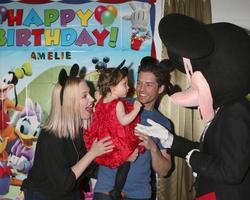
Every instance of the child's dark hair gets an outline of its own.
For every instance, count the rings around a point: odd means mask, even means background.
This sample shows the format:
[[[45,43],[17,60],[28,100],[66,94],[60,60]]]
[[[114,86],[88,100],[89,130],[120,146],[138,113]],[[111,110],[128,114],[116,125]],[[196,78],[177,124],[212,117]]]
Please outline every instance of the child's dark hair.
[[[154,58],[149,56],[147,56],[141,59],[140,65],[138,69],[138,74],[141,72],[149,72],[154,74],[156,78],[157,84],[158,82],[159,87],[163,85],[165,86],[165,92],[169,95],[171,95],[173,86],[170,81],[171,75],[170,77],[171,68],[171,64],[170,60],[163,60],[160,62]]]
[[[115,86],[124,78],[127,76],[128,71],[123,69],[117,68],[106,68],[101,71],[97,85],[99,91],[101,96],[104,97],[106,96],[108,92],[111,92],[110,87]]]

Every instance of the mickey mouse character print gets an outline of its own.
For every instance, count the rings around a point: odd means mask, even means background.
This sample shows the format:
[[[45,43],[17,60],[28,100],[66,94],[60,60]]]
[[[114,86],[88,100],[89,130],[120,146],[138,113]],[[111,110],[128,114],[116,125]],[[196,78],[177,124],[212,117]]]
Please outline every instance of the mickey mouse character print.
[[[175,104],[187,107],[198,107],[201,114],[202,119],[206,126],[199,142],[194,142],[179,136],[174,135],[164,128],[155,122],[149,121],[152,126],[143,126],[139,124],[136,129],[141,132],[154,137],[156,132],[162,144],[165,148],[169,148],[171,153],[176,156],[186,159],[187,163],[197,175],[197,180],[195,185],[196,191],[196,200],[245,200],[250,199],[250,115],[250,103],[246,97],[250,90],[250,37],[245,30],[231,23],[215,23],[206,25],[192,18],[179,14],[169,14],[162,18],[159,24],[159,32],[161,40],[167,48],[169,56],[175,67],[181,71],[186,73],[190,86],[187,90],[175,93],[169,97]]]

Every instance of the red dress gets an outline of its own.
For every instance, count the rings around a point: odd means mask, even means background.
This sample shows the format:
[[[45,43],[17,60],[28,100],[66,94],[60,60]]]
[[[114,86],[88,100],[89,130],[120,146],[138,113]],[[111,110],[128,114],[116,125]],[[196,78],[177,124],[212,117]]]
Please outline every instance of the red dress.
[[[134,134],[134,129],[137,123],[139,123],[139,117],[137,116],[130,124],[125,126],[121,125],[117,118],[116,113],[116,106],[119,101],[123,102],[124,107],[127,114],[133,109],[133,104],[131,104],[127,101],[123,99],[117,99],[107,103],[103,103],[103,99],[100,99],[96,106],[92,121],[91,126],[88,130],[84,132],[83,136],[85,144],[88,150],[89,150],[93,142],[96,138],[99,140],[107,136],[110,136],[112,141],[115,146],[112,152],[99,156],[95,160],[98,164],[106,166],[110,168],[115,168],[123,164],[134,151],[137,148],[140,141]],[[141,152],[144,150],[140,146],[139,151]]]

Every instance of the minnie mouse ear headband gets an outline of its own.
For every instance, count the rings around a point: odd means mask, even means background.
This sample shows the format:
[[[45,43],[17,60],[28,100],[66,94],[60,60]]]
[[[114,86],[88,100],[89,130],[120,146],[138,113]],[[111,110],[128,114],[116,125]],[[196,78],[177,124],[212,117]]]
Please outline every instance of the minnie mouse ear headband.
[[[60,97],[60,102],[62,107],[63,103],[63,98],[64,90],[66,83],[68,79],[77,77],[79,71],[79,67],[78,64],[75,64],[71,67],[69,77],[67,74],[66,70],[64,68],[62,69],[61,70],[58,77],[58,81],[62,88],[61,87]]]
[[[131,67],[124,66],[124,65],[126,61],[125,58],[116,68],[117,70],[121,70],[123,73],[128,74],[129,68]]]

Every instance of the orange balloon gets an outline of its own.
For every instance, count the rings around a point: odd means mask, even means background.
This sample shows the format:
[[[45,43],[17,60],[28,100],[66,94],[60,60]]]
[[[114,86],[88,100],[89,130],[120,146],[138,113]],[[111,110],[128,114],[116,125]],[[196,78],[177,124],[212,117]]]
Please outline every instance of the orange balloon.
[[[107,8],[107,9],[113,13],[116,18],[116,15],[117,17],[118,11],[115,6],[111,5],[109,5],[105,7]]]

